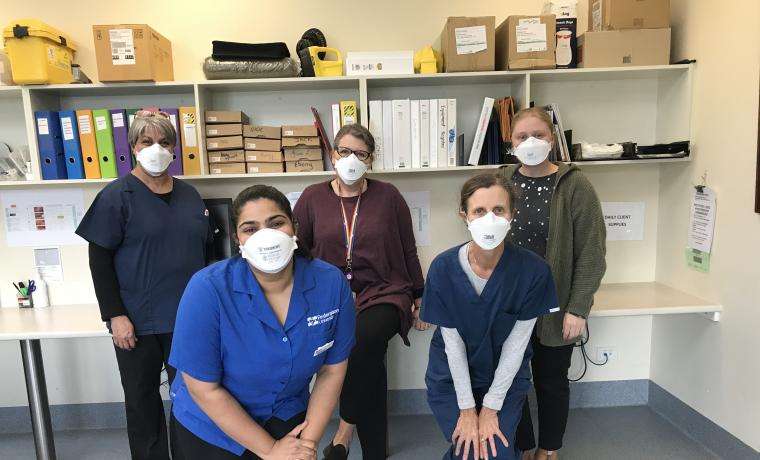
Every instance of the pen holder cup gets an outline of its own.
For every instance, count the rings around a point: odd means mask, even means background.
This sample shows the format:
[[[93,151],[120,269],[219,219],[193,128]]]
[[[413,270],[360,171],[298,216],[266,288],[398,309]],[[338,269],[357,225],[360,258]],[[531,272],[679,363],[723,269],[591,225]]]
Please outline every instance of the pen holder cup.
[[[30,308],[34,307],[32,296],[19,296],[21,295],[17,296],[18,306],[21,308]]]

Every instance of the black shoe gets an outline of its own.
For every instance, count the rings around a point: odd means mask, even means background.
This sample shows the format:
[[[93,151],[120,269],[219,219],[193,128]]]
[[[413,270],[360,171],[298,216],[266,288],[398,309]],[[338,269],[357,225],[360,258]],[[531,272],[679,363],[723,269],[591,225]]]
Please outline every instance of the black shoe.
[[[323,450],[324,460],[347,460],[349,451],[341,443],[336,446],[331,442],[329,446],[328,446]]]

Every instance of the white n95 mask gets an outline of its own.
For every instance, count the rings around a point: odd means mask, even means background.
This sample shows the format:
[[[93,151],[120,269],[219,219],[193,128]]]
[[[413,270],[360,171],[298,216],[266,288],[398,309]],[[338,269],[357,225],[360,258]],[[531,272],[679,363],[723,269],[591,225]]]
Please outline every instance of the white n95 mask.
[[[496,216],[493,212],[489,212],[481,217],[474,219],[468,223],[468,228],[472,236],[473,241],[481,248],[487,250],[493,250],[504,240],[510,229],[511,225],[511,221],[503,217]]]
[[[136,153],[136,158],[144,170],[150,175],[154,177],[162,175],[168,168],[173,159],[173,154],[168,150],[159,144],[155,143],[153,145],[144,148]]]
[[[348,185],[352,185],[362,178],[367,171],[367,165],[359,159],[355,154],[352,154],[347,157],[343,157],[337,160],[335,164],[335,168],[339,176],[344,183]]]
[[[541,164],[547,159],[552,147],[550,143],[544,140],[535,138],[531,136],[520,144],[514,149],[514,154],[523,165],[534,166]]]
[[[256,231],[240,248],[242,257],[252,264],[252,266],[262,272],[270,274],[278,273],[284,269],[292,258],[294,252],[297,248],[296,237],[288,235],[282,231],[266,228]]]

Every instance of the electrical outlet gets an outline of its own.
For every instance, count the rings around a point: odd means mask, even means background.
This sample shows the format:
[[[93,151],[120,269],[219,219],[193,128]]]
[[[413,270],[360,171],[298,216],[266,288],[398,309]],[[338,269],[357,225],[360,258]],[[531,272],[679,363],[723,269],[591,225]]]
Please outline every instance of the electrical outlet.
[[[601,363],[610,362],[617,356],[616,351],[614,347],[596,347],[596,359],[597,363]]]

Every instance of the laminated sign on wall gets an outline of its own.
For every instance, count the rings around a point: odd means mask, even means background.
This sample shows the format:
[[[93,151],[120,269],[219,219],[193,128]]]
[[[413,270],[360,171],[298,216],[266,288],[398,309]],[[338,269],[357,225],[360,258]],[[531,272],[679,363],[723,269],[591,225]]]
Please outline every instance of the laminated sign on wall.
[[[602,207],[607,233],[607,241],[639,241],[644,239],[644,226],[645,206],[645,202],[603,202]]]

